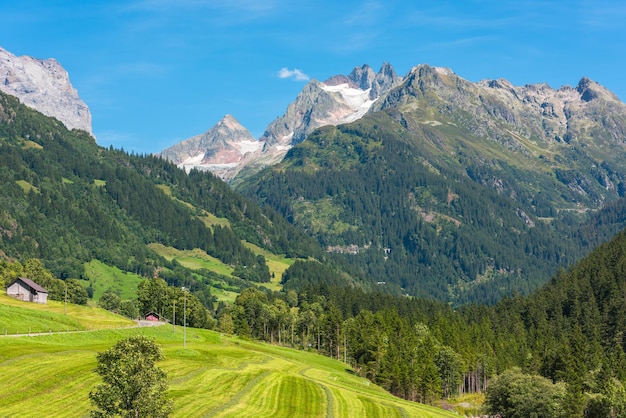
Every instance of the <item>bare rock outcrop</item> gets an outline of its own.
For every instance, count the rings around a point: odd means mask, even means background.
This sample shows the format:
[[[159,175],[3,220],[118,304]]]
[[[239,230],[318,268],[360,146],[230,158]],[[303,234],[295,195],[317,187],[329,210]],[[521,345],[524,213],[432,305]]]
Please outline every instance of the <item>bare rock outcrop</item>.
[[[16,56],[0,47],[0,90],[5,93],[16,97],[25,105],[34,109],[48,116],[54,117],[61,121],[68,129],[80,129],[92,134],[92,117],[89,109],[85,102],[81,100],[76,89],[71,84],[67,72],[58,61],[52,58],[48,59],[38,59],[28,56]]]

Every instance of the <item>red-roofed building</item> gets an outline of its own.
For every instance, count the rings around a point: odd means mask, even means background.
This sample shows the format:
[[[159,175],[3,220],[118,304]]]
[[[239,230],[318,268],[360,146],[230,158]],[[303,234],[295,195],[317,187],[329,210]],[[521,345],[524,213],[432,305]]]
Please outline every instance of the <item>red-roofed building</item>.
[[[7,287],[6,291],[8,296],[10,296],[20,300],[45,304],[47,303],[48,291],[30,279],[24,278],[18,278]]]
[[[157,313],[151,312],[149,312],[149,313],[145,315],[145,320],[149,321],[153,321],[156,322],[160,321],[160,317]]]

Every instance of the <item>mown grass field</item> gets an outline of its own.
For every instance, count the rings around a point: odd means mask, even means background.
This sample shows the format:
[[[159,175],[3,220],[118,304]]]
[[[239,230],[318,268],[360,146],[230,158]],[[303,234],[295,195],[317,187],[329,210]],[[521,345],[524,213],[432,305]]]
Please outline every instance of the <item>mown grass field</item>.
[[[163,326],[147,328],[108,330],[69,334],[42,335],[34,337],[0,337],[0,416],[21,417],[86,417],[90,408],[88,393],[100,380],[94,372],[97,353],[109,348],[120,339],[139,332],[153,339],[161,346],[166,358],[159,366],[168,374],[169,393],[174,402],[174,417],[417,417],[452,417],[457,416],[442,410],[398,399],[354,374],[342,363],[319,355],[248,341],[206,330],[187,329],[187,348],[183,350],[183,331],[180,327]]]
[[[121,316],[93,307],[70,304],[66,305],[62,302],[48,300],[46,305],[21,301],[9,297],[3,292],[0,296],[0,335],[13,334],[39,333],[78,330],[97,330],[133,326],[134,322]]]

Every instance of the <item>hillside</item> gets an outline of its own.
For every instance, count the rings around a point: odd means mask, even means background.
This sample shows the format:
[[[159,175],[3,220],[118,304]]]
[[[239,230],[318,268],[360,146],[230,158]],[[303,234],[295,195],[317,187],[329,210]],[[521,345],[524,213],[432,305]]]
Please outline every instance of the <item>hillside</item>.
[[[352,274],[367,276],[374,283],[382,283],[392,292],[437,298],[459,304],[473,301],[491,303],[512,292],[528,293],[546,281],[561,266],[568,266],[625,226],[623,192],[626,182],[626,167],[623,156],[626,127],[626,106],[600,85],[584,78],[576,88],[564,87],[556,91],[546,86],[514,87],[502,80],[471,84],[446,69],[418,66],[395,88],[386,93],[363,118],[350,124],[320,128],[287,153],[285,160],[238,185],[237,189],[261,204],[267,204],[314,237],[328,251],[352,265]]]
[[[145,277],[163,274],[196,291],[207,293],[211,284],[220,276],[187,268],[162,257],[148,245],[155,243],[183,251],[198,249],[227,266],[233,274],[227,276],[248,283],[270,282],[271,274],[262,252],[289,257],[324,256],[316,243],[270,210],[262,210],[252,202],[236,194],[224,183],[211,174],[194,171],[188,174],[160,158],[127,154],[122,150],[105,149],[96,145],[92,137],[81,131],[69,131],[59,122],[22,105],[14,97],[0,94],[0,205],[0,256],[9,260],[39,259],[59,278],[89,278],[85,271],[85,263],[97,260],[107,265]]]
[[[187,329],[187,349],[183,349],[183,333],[181,327],[163,326],[138,330],[97,331],[77,334],[46,335],[28,338],[0,337],[0,378],[4,383],[0,388],[0,410],[12,417],[28,411],[28,415],[47,416],[85,416],[90,408],[88,394],[98,381],[98,375],[94,371],[96,364],[96,354],[112,346],[117,340],[139,332],[155,340],[161,347],[167,359],[159,366],[167,372],[171,396],[175,406],[172,416],[209,416],[223,417],[247,415],[284,417],[303,416],[382,416],[451,417],[455,415],[436,408],[401,400],[354,374],[345,364],[315,354],[296,351],[226,336],[207,330]],[[5,300],[0,297],[0,308],[4,307]]]
[[[20,301],[12,298],[1,292],[0,297],[0,334],[5,335],[33,333],[34,334],[65,331],[81,331],[103,329],[118,328],[134,326],[135,322],[102,309],[54,301],[49,301],[45,305]]]

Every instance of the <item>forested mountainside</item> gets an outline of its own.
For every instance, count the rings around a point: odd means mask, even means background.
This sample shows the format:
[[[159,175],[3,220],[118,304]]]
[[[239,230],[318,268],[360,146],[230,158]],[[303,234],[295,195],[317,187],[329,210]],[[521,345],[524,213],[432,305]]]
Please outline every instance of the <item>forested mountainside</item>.
[[[264,340],[313,349],[350,363],[356,372],[379,384],[398,396],[427,403],[459,394],[487,391],[487,407],[490,414],[518,411],[516,416],[569,417],[619,417],[626,413],[624,386],[626,379],[626,342],[622,336],[626,324],[626,274],[626,231],[622,231],[611,241],[601,245],[567,271],[561,269],[546,285],[528,297],[506,297],[494,306],[466,305],[456,311],[446,303],[392,295],[378,291],[369,292],[342,284],[340,275],[315,261],[297,261],[285,277],[286,292],[269,294],[253,289],[246,289],[233,304],[218,311],[218,328]]]
[[[622,198],[626,176],[624,153],[626,106],[597,84],[585,79],[575,88],[552,90],[545,86],[513,87],[503,82],[472,84],[447,71],[421,66],[376,104],[378,110],[351,124],[321,128],[288,152],[283,161],[239,185],[238,189],[261,204],[269,205],[319,241],[328,252],[339,254],[357,272],[397,293],[431,297],[460,304],[473,301],[493,303],[506,294],[517,292],[525,294],[541,285],[561,266],[568,266],[623,228],[626,220]],[[550,105],[554,112],[545,114]]]
[[[273,252],[295,256],[323,255],[316,243],[272,211],[263,211],[252,202],[236,194],[223,182],[210,174],[193,171],[189,174],[162,159],[150,156],[130,155],[122,151],[98,147],[91,136],[82,131],[69,131],[60,123],[20,104],[14,97],[0,94],[0,197],[0,255],[15,259],[38,258],[59,278],[78,278],[82,276],[84,263],[93,259],[151,278],[166,262],[146,246],[153,242],[180,249],[199,248],[229,265],[236,266],[246,280],[261,282],[270,280],[265,258],[254,253],[243,245],[244,240]]]

